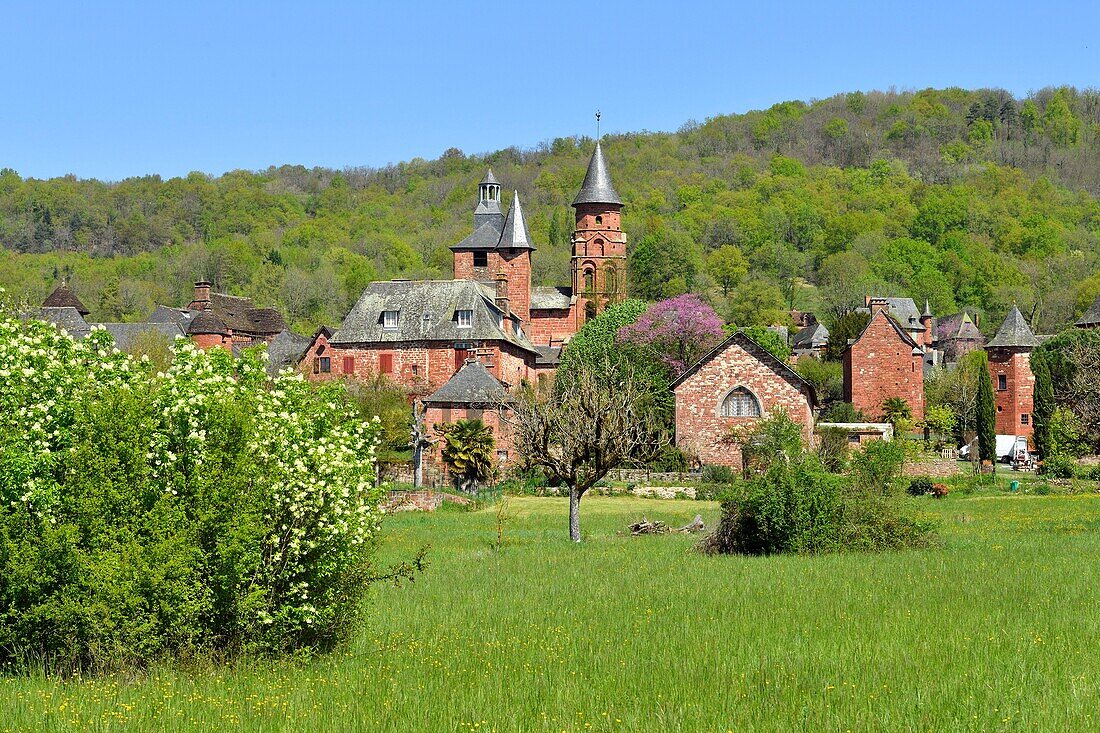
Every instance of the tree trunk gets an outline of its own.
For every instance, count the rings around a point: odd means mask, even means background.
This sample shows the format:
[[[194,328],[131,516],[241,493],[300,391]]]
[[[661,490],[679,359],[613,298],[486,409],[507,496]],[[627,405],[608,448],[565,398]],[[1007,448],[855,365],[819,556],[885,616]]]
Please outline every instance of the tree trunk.
[[[569,533],[571,541],[579,543],[581,540],[579,511],[579,507],[581,496],[580,492],[574,487],[570,487],[569,522]]]

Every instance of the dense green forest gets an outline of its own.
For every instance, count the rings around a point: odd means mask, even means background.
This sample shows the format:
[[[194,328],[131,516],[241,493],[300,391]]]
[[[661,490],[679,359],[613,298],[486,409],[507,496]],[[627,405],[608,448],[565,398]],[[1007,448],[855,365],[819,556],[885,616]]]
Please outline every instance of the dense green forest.
[[[781,321],[790,306],[818,311],[827,323],[869,292],[927,298],[938,315],[968,307],[987,315],[981,326],[989,330],[1016,300],[1043,333],[1072,321],[1100,291],[1100,91],[1050,87],[1019,100],[1002,90],[847,93],[815,102],[783,102],[765,110],[686,123],[678,132],[611,135],[603,141],[617,189],[624,199],[633,295],[651,299],[692,291],[701,293],[730,321],[743,325]],[[167,179],[151,175],[112,183],[66,177],[48,180],[24,179],[8,168],[0,172],[0,286],[32,303],[41,300],[59,277],[67,277],[99,320],[141,320],[156,303],[185,304],[195,277],[211,278],[219,289],[282,308],[298,330],[339,322],[366,283],[374,279],[451,277],[450,245],[470,232],[477,183],[489,165],[507,189],[519,189],[538,248],[533,261],[537,283],[567,283],[572,197],[579,186],[592,145],[591,139],[559,138],[527,151],[513,148],[476,156],[452,148],[432,162],[419,159],[380,169],[310,169],[294,166]]]

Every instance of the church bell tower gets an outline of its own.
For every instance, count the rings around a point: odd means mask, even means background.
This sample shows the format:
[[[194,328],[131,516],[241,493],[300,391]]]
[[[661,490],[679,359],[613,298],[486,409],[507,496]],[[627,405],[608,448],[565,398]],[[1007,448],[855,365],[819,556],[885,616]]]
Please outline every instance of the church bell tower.
[[[571,270],[573,293],[577,298],[578,326],[601,311],[608,305],[623,301],[626,296],[626,235],[622,230],[620,212],[623,204],[613,186],[600,144],[598,140],[582,185],[572,204],[576,211],[572,247]]]

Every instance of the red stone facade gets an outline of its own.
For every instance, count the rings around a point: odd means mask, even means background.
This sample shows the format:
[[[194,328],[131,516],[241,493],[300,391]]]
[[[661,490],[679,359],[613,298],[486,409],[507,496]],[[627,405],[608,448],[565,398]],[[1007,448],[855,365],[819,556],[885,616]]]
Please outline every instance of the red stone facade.
[[[898,396],[910,405],[914,421],[924,418],[924,403],[923,352],[891,321],[887,311],[876,303],[872,305],[872,317],[865,330],[857,340],[847,348],[844,354],[844,399],[873,420],[881,417],[884,400]]]
[[[509,386],[517,385],[523,380],[535,380],[538,374],[527,353],[507,342],[493,342],[481,345],[439,341],[418,341],[341,346],[329,344],[325,336],[321,333],[307,351],[302,363],[307,372],[316,379],[341,378],[368,380],[379,374],[384,375],[403,387],[411,395],[426,395],[442,387],[469,358],[478,358],[498,380]]]
[[[620,206],[614,204],[594,203],[576,205],[576,211],[571,270],[573,292],[577,297],[576,307],[578,329],[586,318],[603,310],[606,305],[619,302],[626,297],[627,256],[626,252],[627,242],[626,235],[621,228]]]
[[[502,276],[506,279],[510,311],[520,317],[525,332],[529,329],[531,322],[531,273],[530,250],[524,249],[502,249],[485,251],[487,263],[486,267],[474,267],[474,251],[454,251],[454,278],[458,280],[463,279],[485,281],[493,281]]]
[[[531,326],[528,335],[531,342],[540,346],[560,346],[579,330],[578,317],[578,311],[576,307],[565,309],[531,309]]]
[[[198,348],[205,350],[216,348],[222,348],[228,350],[232,349],[232,339],[230,336],[221,334],[210,334],[204,333],[202,334],[192,334],[190,338]]]
[[[996,406],[996,433],[1002,435],[1031,436],[1033,431],[1033,401],[1034,377],[1030,367],[1030,350],[1026,348],[988,348],[989,369],[994,391]]]
[[[434,426],[454,423],[464,419],[478,419],[492,429],[494,438],[495,448],[494,465],[505,468],[514,461],[515,457],[512,446],[512,438],[510,428],[499,410],[489,407],[474,407],[464,404],[434,403],[426,406],[425,413],[425,424],[434,443],[424,454],[425,460],[437,466],[442,466],[440,437]]]
[[[811,390],[788,370],[777,367],[775,359],[747,339],[735,337],[729,340],[674,384],[676,445],[703,463],[742,467],[740,449],[728,440],[731,430],[739,426],[749,426],[782,410],[802,426],[805,440],[809,443],[813,441],[813,398]],[[721,409],[728,395],[738,388],[743,388],[754,396],[760,407],[760,417],[724,417]]]

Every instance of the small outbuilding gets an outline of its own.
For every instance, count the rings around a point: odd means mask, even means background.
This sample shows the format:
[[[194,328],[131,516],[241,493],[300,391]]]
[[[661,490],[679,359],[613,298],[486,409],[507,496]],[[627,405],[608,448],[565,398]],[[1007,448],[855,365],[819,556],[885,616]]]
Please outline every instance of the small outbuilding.
[[[741,426],[748,426],[784,410],[790,418],[802,426],[805,440],[810,443],[813,438],[813,409],[816,403],[815,389],[788,365],[739,330],[724,341],[681,375],[672,385],[675,398],[675,429],[677,446],[703,463],[742,467],[742,457],[739,447],[729,439],[732,429]]]

